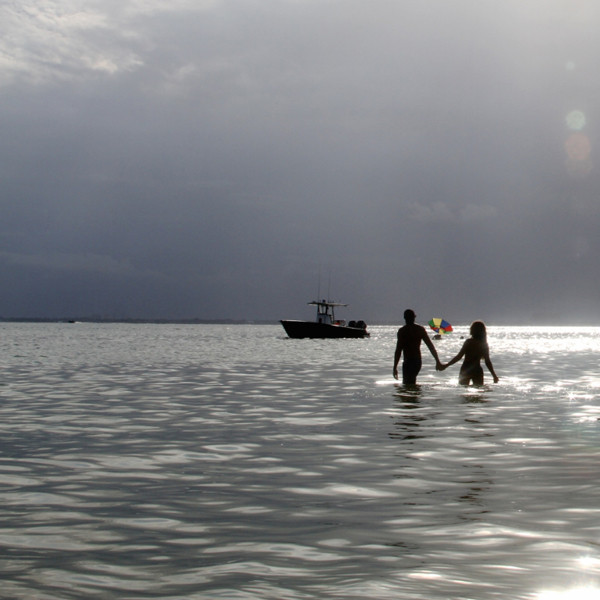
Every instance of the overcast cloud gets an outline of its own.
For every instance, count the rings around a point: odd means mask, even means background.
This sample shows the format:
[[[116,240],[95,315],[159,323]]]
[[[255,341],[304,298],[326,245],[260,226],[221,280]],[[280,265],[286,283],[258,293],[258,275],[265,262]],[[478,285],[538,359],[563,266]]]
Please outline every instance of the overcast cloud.
[[[593,317],[599,307],[600,201],[598,154],[600,6],[595,0],[205,0],[58,0],[41,2],[22,0],[0,7],[0,198],[3,217],[0,222],[0,316],[277,319],[313,316],[306,303],[319,293],[352,304],[345,317],[375,322],[399,320],[405,307],[413,307],[423,321],[437,314],[457,323],[482,318],[492,323]]]

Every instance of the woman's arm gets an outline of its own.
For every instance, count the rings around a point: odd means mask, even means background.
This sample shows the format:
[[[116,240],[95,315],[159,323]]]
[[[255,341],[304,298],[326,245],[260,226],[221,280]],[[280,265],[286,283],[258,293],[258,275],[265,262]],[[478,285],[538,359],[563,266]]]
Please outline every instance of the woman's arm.
[[[464,343],[462,347],[458,354],[447,363],[441,366],[445,369],[450,366],[461,360],[461,359],[465,354],[465,348],[466,342]]]
[[[486,365],[486,366],[493,377],[494,383],[498,383],[499,379],[496,374],[493,367],[489,354],[489,349],[486,349],[486,351],[484,355],[484,361]]]

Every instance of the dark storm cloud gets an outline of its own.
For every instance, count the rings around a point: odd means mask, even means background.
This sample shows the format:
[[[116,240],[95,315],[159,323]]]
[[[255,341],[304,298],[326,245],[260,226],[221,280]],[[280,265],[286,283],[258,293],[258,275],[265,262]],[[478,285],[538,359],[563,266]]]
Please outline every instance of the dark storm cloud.
[[[528,318],[589,312],[600,299],[596,283],[598,205],[596,157],[598,84],[591,58],[600,50],[594,34],[600,10],[590,1],[508,2],[467,1],[379,2],[106,2],[84,5],[67,0],[2,7],[0,67],[2,102],[0,268],[6,292],[0,300],[0,316],[103,315],[137,317],[273,318],[302,316],[320,281],[335,298],[350,302],[355,315],[372,321],[394,319],[410,304],[422,315],[440,311],[456,320]],[[569,146],[568,112],[581,110],[586,120]]]

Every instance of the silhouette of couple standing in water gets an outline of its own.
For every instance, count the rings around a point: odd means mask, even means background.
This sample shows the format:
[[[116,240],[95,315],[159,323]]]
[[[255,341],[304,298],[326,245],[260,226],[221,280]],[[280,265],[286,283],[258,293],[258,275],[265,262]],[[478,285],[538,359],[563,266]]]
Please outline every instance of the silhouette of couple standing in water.
[[[416,315],[413,310],[407,309],[404,313],[405,325],[398,330],[393,370],[394,379],[398,379],[398,364],[403,355],[402,370],[402,382],[409,385],[416,384],[416,379],[422,365],[420,346],[423,341],[429,349],[436,362],[436,370],[442,371],[459,361],[464,357],[464,361],[460,368],[459,377],[459,383],[466,386],[471,382],[475,385],[483,385],[484,375],[480,360],[483,360],[491,374],[495,384],[499,381],[490,359],[486,328],[485,324],[480,321],[472,322],[470,329],[470,338],[465,341],[459,353],[446,364],[441,363],[436,349],[424,327],[415,323]]]

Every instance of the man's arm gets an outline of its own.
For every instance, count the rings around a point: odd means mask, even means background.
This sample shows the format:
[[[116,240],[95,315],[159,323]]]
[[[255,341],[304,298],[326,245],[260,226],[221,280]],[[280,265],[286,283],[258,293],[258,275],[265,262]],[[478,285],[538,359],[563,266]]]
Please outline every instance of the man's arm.
[[[422,339],[428,347],[436,362],[436,370],[442,370],[442,365],[439,359],[436,348],[424,329],[422,331]]]
[[[394,356],[393,373],[394,378],[398,380],[398,364],[402,353],[403,345],[403,341],[400,332],[398,334],[398,338]]]

